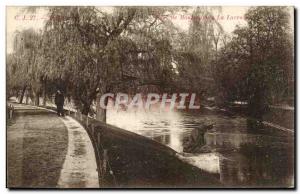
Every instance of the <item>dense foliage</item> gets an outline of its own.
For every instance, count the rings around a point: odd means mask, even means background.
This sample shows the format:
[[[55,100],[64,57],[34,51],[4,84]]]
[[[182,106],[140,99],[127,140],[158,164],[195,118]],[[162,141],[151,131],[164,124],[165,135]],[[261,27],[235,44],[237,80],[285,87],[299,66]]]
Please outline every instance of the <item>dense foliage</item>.
[[[227,35],[216,20],[192,20],[187,32],[176,26],[168,16],[178,12],[186,12],[192,8],[192,16],[210,16],[214,13],[220,13],[222,8],[216,7],[212,8],[202,7],[193,8],[179,7],[116,7],[110,11],[105,11],[98,7],[50,7],[42,9],[48,9],[49,19],[42,30],[38,32],[31,29],[18,32],[15,37],[14,45],[14,52],[7,56],[7,79],[8,97],[21,92],[21,102],[25,92],[39,104],[39,96],[49,97],[58,89],[62,90],[69,99],[73,99],[77,107],[85,114],[91,113],[91,105],[98,102],[101,94],[109,92],[147,92],[155,90],[162,92],[195,92],[203,98],[215,96],[220,104],[231,101],[247,101],[252,108],[252,113],[256,112],[260,113],[258,106],[264,109],[265,105],[279,101],[293,95],[293,34],[289,25],[289,14],[286,7],[254,7],[249,9],[245,16],[248,24],[246,27],[237,27],[232,36]],[[96,114],[99,120],[106,121],[106,112],[97,106]]]

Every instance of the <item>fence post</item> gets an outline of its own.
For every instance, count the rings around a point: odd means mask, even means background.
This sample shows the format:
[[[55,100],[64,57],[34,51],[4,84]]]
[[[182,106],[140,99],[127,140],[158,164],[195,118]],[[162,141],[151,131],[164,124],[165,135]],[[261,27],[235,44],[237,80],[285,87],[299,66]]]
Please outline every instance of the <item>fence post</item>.
[[[103,170],[105,174],[107,170],[107,162],[108,158],[107,153],[107,149],[104,149],[103,154]]]
[[[14,106],[10,105],[9,114],[10,119],[12,119],[13,115],[13,107]]]
[[[83,116],[82,118],[82,113],[80,113],[80,118],[81,122],[82,120]]]
[[[217,143],[217,135],[218,134],[214,133],[214,144],[216,147]]]
[[[91,123],[91,130],[92,136],[94,133],[94,125],[95,124]]]
[[[97,135],[97,143],[100,144],[101,142],[100,143],[101,139],[101,134],[99,132]]]

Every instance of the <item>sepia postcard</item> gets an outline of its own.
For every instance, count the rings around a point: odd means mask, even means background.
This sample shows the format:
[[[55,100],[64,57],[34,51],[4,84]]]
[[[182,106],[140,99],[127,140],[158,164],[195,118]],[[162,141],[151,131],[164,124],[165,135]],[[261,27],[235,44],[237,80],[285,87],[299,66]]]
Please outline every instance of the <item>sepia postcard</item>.
[[[294,7],[284,6],[101,6],[6,6],[6,187],[10,189],[25,188],[33,189],[40,188],[75,189],[102,188],[223,188],[261,188],[295,189],[295,183],[295,94]]]

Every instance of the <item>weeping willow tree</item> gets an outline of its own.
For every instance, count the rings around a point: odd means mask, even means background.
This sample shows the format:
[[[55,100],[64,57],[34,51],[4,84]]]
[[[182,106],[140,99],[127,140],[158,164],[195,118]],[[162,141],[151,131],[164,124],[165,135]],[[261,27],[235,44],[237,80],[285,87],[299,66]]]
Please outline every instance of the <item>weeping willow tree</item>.
[[[7,65],[6,70],[6,88],[7,86],[6,98],[8,99],[13,96],[17,96],[17,92],[23,87],[22,82],[18,79],[16,79],[17,63],[17,59],[15,55],[13,54],[8,54],[6,58]]]
[[[105,93],[116,91],[116,89],[129,90],[140,85],[153,84],[159,85],[167,80],[171,63],[171,48],[168,36],[165,32],[166,28],[171,25],[170,22],[163,21],[159,17],[160,14],[165,12],[167,8],[162,8],[118,7],[109,12],[104,11],[100,8],[94,7],[51,7],[49,10],[49,20],[46,24],[43,33],[41,54],[43,57],[41,74],[49,80],[56,82],[58,86],[62,86],[66,93],[74,99],[77,107],[85,114],[89,113],[92,102],[96,100],[97,104],[96,116],[98,120],[106,121],[106,110],[101,109],[99,105],[99,97]]]
[[[42,77],[40,73],[41,71],[41,63],[42,57],[40,53],[41,46],[41,34],[37,32],[32,29],[28,29],[20,32],[16,32],[16,35],[14,39],[14,52],[8,55],[7,76],[8,74],[7,82],[8,80],[8,90],[14,90],[18,92],[21,91],[20,95],[20,104],[23,100],[24,94],[27,89],[34,100],[35,105],[39,105],[39,97],[41,93],[41,88],[40,81]]]
[[[26,49],[26,57],[27,63],[21,65],[23,69],[19,73],[28,77],[23,78],[26,87],[30,87],[37,100],[37,104],[40,95],[52,94],[54,90],[53,83],[59,89],[63,90],[67,96],[73,99],[77,108],[85,115],[91,113],[91,105],[96,102],[96,116],[98,120],[106,121],[106,111],[99,106],[99,99],[102,94],[110,92],[149,92],[150,86],[154,86],[162,91],[170,91],[175,88],[174,79],[177,75],[172,64],[174,60],[174,45],[179,31],[170,19],[162,18],[182,9],[178,7],[117,7],[107,10],[97,7],[43,7],[48,11],[49,19],[40,33],[32,32],[33,36],[29,41],[31,46]],[[15,48],[16,56],[21,57],[22,52]],[[17,64],[17,58],[10,63]],[[17,43],[21,49],[21,44]]]

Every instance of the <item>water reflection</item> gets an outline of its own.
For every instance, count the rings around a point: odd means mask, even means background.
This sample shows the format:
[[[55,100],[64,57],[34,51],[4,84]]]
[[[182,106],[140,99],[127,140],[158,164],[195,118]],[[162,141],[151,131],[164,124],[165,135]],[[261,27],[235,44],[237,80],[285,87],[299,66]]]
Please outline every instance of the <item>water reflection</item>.
[[[291,147],[282,145],[279,147],[258,147],[251,145],[246,145],[242,148],[240,153],[231,153],[223,154],[227,157],[221,157],[220,168],[220,178],[222,182],[226,185],[237,186],[250,186],[257,187],[255,186],[266,187],[285,187],[293,185],[293,150]]]
[[[152,139],[170,147],[179,153],[178,157],[200,168],[209,172],[219,174],[221,181],[228,186],[246,186],[285,187],[293,185],[293,147],[292,145],[293,139],[273,137],[263,133],[259,134],[250,134],[247,125],[247,119],[240,117],[229,117],[224,115],[207,113],[200,113],[166,112],[162,113],[156,112],[134,112],[126,111],[126,112],[110,110],[108,113],[108,123],[109,123]],[[214,123],[214,129],[205,135],[206,144],[218,148],[224,148],[229,145],[234,148],[230,150],[222,149],[217,152],[204,153],[200,154],[191,154],[183,153],[183,140],[191,134],[192,130],[199,128],[202,123]],[[242,147],[237,152],[237,147]],[[211,137],[212,139],[206,138]]]
[[[178,157],[185,161],[186,161],[195,166],[199,167],[199,168],[211,173],[215,174],[219,174],[220,172],[220,154],[216,153],[206,153],[202,154],[186,154],[182,155],[178,154]]]
[[[119,111],[109,110],[107,119],[108,118],[107,122],[111,124],[115,125],[119,127],[136,133],[150,138],[166,145],[167,145],[173,149],[178,152],[182,152],[183,150],[182,142],[184,137],[188,135],[193,128],[188,125],[183,127],[182,122],[183,124],[181,115],[176,112],[158,113],[160,112],[134,112],[126,111],[126,113]]]

